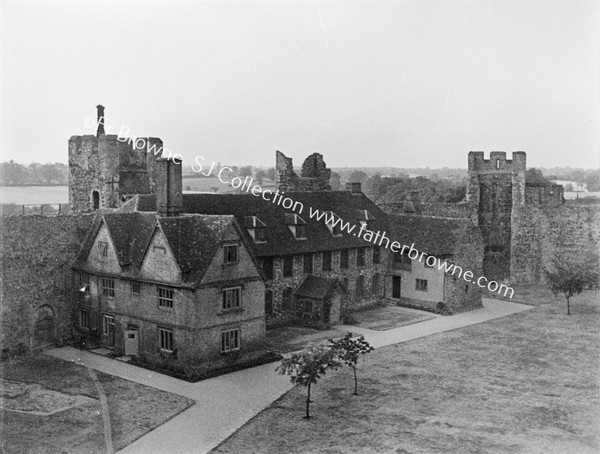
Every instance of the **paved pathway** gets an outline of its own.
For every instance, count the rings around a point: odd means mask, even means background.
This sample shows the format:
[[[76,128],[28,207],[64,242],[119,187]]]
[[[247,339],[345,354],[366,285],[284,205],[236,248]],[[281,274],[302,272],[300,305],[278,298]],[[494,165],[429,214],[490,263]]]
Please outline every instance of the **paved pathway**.
[[[68,347],[50,350],[45,353],[67,360],[73,361],[98,370],[149,386],[184,396],[195,400],[196,404],[136,441],[124,449],[122,453],[138,453],[142,454],[159,453],[207,453],[259,412],[292,388],[288,377],[279,375],[274,371],[275,363],[244,370],[196,383],[190,383],[98,355]],[[335,328],[363,335],[375,347],[390,345],[483,322],[527,310],[533,307],[504,301],[484,299],[484,308],[452,316],[439,316],[422,322],[385,331],[377,331],[351,326],[339,326]]]

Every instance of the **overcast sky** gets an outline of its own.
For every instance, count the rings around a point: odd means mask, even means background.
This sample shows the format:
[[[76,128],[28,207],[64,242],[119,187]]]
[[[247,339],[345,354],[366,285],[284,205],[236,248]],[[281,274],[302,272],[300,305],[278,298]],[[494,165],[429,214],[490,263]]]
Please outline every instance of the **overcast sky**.
[[[466,167],[468,150],[526,150],[529,166],[598,167],[600,146],[598,1],[348,1],[344,2],[54,1],[1,1],[1,160],[14,159],[17,163],[67,161],[67,143],[70,136],[94,133],[85,127],[85,118],[96,115],[95,105],[106,105],[106,122],[117,130],[125,125],[134,135],[160,137],[169,149],[184,156],[184,163],[191,164],[195,156],[231,164],[273,165],[277,149],[294,158],[295,166],[313,152],[323,153],[328,166]]]

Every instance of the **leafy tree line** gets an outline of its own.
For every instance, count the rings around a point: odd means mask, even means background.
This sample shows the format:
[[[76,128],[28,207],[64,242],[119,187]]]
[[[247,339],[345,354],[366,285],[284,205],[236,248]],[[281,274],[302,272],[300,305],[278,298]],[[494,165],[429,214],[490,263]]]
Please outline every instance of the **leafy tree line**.
[[[17,186],[38,185],[42,186],[61,185],[68,185],[68,166],[62,163],[50,163],[44,164],[36,163],[32,163],[28,165],[24,165],[11,161],[0,163],[0,185],[7,186]]]
[[[411,191],[419,191],[421,202],[428,203],[457,203],[463,201],[466,196],[467,180],[463,178],[456,180],[433,178],[428,178],[423,176],[419,176],[412,178],[407,175],[402,175],[394,177],[384,177],[378,174],[369,177],[361,170],[350,175],[349,181],[357,181],[363,184],[362,191],[376,202],[390,203],[397,202],[404,202]]]

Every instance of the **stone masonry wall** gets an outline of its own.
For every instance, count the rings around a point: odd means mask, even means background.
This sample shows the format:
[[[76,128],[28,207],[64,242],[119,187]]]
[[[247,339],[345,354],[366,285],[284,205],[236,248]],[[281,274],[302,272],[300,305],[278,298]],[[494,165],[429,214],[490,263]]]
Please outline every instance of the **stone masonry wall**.
[[[22,346],[31,349],[40,346],[51,337],[58,340],[70,337],[73,302],[71,266],[93,221],[93,215],[43,216],[35,215],[32,216],[4,216],[0,218],[2,233],[2,241],[0,247],[2,262],[2,296],[0,342],[2,348],[12,352]],[[40,324],[41,318],[46,318],[46,323]],[[40,337],[42,327],[46,334]]]
[[[513,219],[511,263],[511,280],[515,282],[542,282],[544,278],[543,270],[555,254],[576,259],[599,253],[600,237],[600,205],[581,205],[568,202],[559,206],[541,206],[527,205],[518,207],[514,212]]]

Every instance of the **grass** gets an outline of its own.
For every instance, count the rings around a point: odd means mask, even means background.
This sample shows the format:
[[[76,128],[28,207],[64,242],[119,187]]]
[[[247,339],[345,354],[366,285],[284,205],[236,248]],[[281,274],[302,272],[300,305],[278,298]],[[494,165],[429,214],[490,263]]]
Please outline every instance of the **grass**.
[[[12,453],[32,452],[39,453],[59,452],[64,453],[97,453],[106,452],[104,440],[100,401],[94,384],[84,367],[42,355],[31,355],[2,363],[2,378],[13,381],[39,384],[46,388],[67,394],[88,396],[95,400],[91,403],[75,407],[47,416],[43,416],[0,410],[1,452]],[[157,427],[193,404],[192,400],[138,384],[113,376],[98,372],[98,376],[107,396],[114,448],[120,449]]]
[[[215,449],[215,453],[484,453],[597,453],[600,448],[598,417],[600,402],[598,375],[600,364],[599,293],[589,291],[573,299],[573,316],[567,316],[565,306],[561,300],[539,300],[532,310],[465,328],[378,349],[359,361],[359,396],[352,396],[352,372],[347,368],[328,374],[312,389],[311,420],[302,420],[306,389],[296,387],[258,415]]]

